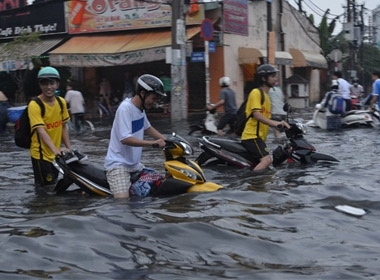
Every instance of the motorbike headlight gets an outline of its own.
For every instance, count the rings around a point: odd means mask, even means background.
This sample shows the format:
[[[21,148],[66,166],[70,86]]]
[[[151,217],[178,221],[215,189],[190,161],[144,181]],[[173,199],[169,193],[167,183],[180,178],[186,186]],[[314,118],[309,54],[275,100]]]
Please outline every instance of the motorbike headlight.
[[[184,142],[180,142],[182,147],[183,147],[184,153],[186,155],[192,155],[193,153],[193,149],[189,144]]]
[[[181,169],[183,170],[180,170],[184,175],[191,179],[196,180],[198,179],[196,174],[193,172],[192,172],[189,170]]]
[[[303,133],[301,134],[306,134],[307,132],[307,128],[303,123],[297,122],[296,124],[298,129]]]

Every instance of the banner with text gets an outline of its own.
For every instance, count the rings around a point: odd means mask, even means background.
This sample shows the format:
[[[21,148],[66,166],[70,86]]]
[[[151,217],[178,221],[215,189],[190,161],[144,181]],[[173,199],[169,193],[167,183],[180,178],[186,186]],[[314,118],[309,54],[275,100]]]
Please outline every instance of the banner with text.
[[[86,0],[88,1],[78,0],[67,2],[67,9],[69,13],[68,26],[69,24],[69,33],[86,33],[125,30],[144,29],[163,27],[167,27],[171,26],[171,16],[172,18],[171,7],[167,1],[133,1],[135,0],[126,1]],[[199,5],[199,9],[186,16],[186,25],[200,24],[204,17],[204,12],[203,5]]]

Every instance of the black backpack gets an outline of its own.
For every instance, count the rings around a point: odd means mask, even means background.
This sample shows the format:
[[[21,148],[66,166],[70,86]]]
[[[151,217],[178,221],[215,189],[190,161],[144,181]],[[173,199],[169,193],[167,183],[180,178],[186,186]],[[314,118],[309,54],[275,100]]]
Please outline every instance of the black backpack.
[[[15,123],[14,127],[15,129],[15,133],[14,138],[16,146],[23,148],[29,149],[31,144],[31,139],[33,134],[35,130],[31,134],[30,119],[29,121],[28,110],[28,105],[22,113],[20,117]],[[41,109],[41,114],[43,118],[45,113],[45,108],[43,102],[38,97],[34,97],[28,104],[29,105],[30,102],[34,101],[39,105]],[[57,100],[61,108],[61,113],[63,113],[63,106],[62,102],[59,97],[56,97]]]
[[[235,123],[235,134],[239,136],[241,136],[244,130],[246,124],[249,118],[253,117],[252,112],[247,118],[245,114],[246,106],[246,105],[248,98],[246,98],[239,108],[237,112],[236,122]],[[261,93],[261,105],[263,105],[265,99],[263,91],[260,87],[259,89]]]

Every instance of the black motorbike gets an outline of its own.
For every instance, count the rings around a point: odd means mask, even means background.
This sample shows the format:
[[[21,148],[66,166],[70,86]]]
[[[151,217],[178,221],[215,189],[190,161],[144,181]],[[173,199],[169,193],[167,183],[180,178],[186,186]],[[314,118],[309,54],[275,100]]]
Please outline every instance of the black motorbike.
[[[241,139],[232,139],[213,137],[204,136],[197,139],[202,150],[201,154],[196,158],[196,162],[202,166],[218,164],[227,164],[241,168],[254,169],[258,162],[253,162],[248,152],[241,143]],[[273,152],[273,166],[278,166],[286,162],[297,162],[303,164],[315,163],[320,161],[331,162],[338,162],[338,160],[332,156],[316,152],[315,147],[306,140],[303,135],[306,133],[306,126],[297,121],[288,121],[290,128],[285,130],[285,132],[287,139],[283,145],[279,145]]]

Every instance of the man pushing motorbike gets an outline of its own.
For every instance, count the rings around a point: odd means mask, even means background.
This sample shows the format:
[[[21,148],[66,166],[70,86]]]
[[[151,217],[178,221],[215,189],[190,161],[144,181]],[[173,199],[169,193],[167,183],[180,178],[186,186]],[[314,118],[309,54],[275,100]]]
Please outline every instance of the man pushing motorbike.
[[[241,137],[242,144],[250,153],[252,157],[252,161],[258,163],[253,170],[256,171],[266,170],[272,162],[272,158],[269,152],[269,150],[265,142],[269,131],[269,127],[283,127],[290,128],[289,124],[285,121],[279,121],[271,120],[271,104],[268,92],[277,82],[277,74],[278,70],[269,64],[264,64],[258,67],[256,75],[260,86],[252,90],[249,94],[245,110],[246,117],[249,118],[246,124]]]
[[[151,108],[157,101],[159,96],[166,96],[162,81],[153,75],[145,74],[138,78],[136,85],[136,90],[135,95],[131,98],[126,98],[120,105],[117,110],[111,131],[110,141],[104,165],[106,170],[107,179],[112,193],[115,198],[129,198],[129,193],[131,173],[143,171],[144,166],[141,162],[142,148],[145,147],[161,148],[165,146],[165,137],[152,126],[147,118],[145,110]],[[155,140],[144,140],[144,134],[145,132]]]

